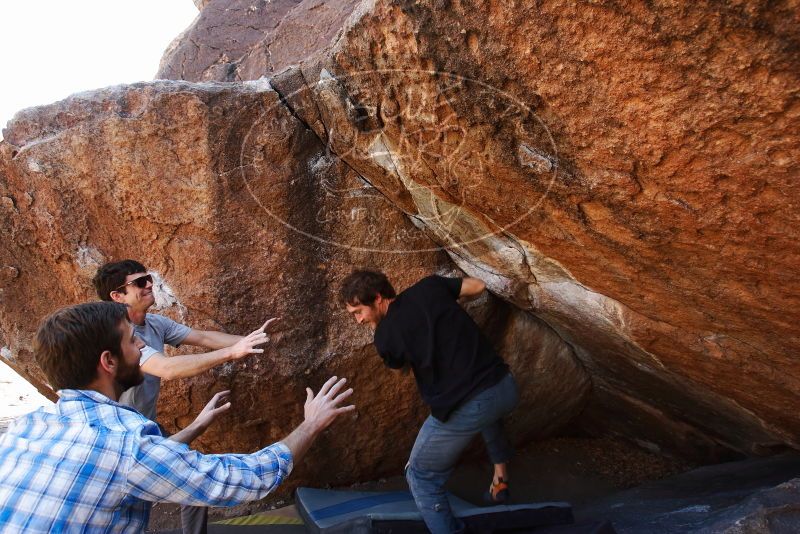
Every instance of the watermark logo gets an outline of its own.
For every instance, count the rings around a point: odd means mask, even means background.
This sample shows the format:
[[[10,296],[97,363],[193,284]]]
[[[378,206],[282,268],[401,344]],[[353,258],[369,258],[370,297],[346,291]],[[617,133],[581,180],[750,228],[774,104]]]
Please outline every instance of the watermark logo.
[[[511,230],[539,208],[559,173],[557,148],[550,132],[531,105],[509,93],[479,81],[448,73],[419,70],[379,70],[335,76],[323,70],[318,81],[289,93],[285,91],[257,118],[243,140],[239,165],[245,185],[262,210],[295,233],[329,245],[371,252],[408,253],[461,247]],[[286,153],[288,147],[307,164],[284,170],[284,182],[264,186],[265,176],[275,176],[277,167],[288,163],[270,157],[271,150]],[[492,211],[487,202],[504,203]]]

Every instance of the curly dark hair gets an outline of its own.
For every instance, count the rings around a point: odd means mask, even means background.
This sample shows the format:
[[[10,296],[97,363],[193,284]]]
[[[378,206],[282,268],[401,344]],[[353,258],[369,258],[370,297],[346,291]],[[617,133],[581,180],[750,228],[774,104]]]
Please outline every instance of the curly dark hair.
[[[373,303],[379,294],[385,298],[394,298],[397,294],[385,274],[376,271],[364,270],[356,270],[347,276],[344,280],[340,289],[340,298],[343,303],[355,306],[361,304],[369,306]]]

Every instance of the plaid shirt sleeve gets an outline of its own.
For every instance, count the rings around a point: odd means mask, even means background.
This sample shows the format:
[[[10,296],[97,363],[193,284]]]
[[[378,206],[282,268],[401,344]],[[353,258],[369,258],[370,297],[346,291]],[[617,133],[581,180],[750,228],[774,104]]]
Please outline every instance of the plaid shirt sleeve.
[[[191,449],[186,445],[159,436],[138,434],[132,446],[133,450],[129,458],[130,463],[127,473],[127,488],[131,495],[147,501],[167,501],[186,505],[230,506],[262,498],[283,482],[293,468],[291,451],[282,443],[278,443],[251,454],[238,454],[204,455]]]

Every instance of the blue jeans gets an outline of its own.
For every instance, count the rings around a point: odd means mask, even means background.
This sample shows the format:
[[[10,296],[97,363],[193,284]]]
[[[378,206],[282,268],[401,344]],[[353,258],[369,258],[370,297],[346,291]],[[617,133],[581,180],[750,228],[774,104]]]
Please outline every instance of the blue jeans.
[[[429,530],[434,534],[461,532],[465,529],[463,522],[453,516],[444,487],[463,451],[477,433],[481,433],[486,445],[489,457],[493,464],[506,463],[513,454],[513,450],[503,431],[502,418],[510,413],[518,403],[518,391],[513,377],[509,374],[497,384],[467,401],[452,413],[445,423],[431,416],[427,418],[420,430],[412,450],[406,470],[406,478],[417,506]]]

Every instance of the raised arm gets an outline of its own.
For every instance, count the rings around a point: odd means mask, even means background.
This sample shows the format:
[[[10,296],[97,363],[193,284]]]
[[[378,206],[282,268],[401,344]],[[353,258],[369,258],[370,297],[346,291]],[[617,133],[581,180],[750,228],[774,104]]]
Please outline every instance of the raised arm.
[[[288,436],[281,442],[291,450],[294,462],[299,462],[318,435],[326,428],[340,415],[355,410],[355,405],[344,406],[339,405],[353,393],[352,387],[341,393],[338,393],[347,381],[344,377],[337,381],[337,377],[333,376],[324,384],[316,396],[310,388],[306,388],[307,398],[304,407],[304,421]]]
[[[352,389],[339,393],[345,382],[331,377],[316,396],[308,389],[303,423],[282,441],[251,454],[220,454],[204,455],[172,440],[150,435],[136,436],[125,479],[127,493],[148,501],[162,501],[192,505],[229,506],[262,498],[284,481],[294,466],[304,455],[315,438],[342,413],[354,410],[354,406],[339,406],[352,393]]]
[[[482,280],[471,277],[462,278],[462,283],[459,298],[470,298],[478,296],[485,290],[486,286]]]
[[[205,371],[228,361],[239,359],[251,354],[263,353],[263,349],[254,348],[268,341],[267,334],[263,332],[266,325],[242,338],[231,346],[203,354],[183,355],[167,357],[160,353],[156,353],[149,357],[141,366],[142,371],[168,380],[195,376]]]
[[[198,330],[192,329],[188,335],[183,339],[182,343],[194,346],[198,346],[213,350],[225,348],[230,346],[241,340],[243,336],[228,334],[223,332],[215,331]],[[264,331],[268,325],[277,320],[277,318],[269,318],[259,330]]]
[[[182,344],[192,345],[214,350],[228,347],[236,343],[243,338],[241,336],[229,334],[223,332],[199,330],[192,329],[183,341]]]

